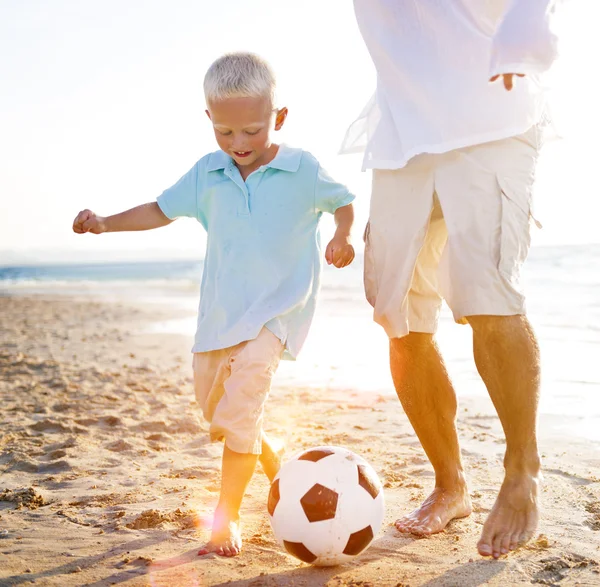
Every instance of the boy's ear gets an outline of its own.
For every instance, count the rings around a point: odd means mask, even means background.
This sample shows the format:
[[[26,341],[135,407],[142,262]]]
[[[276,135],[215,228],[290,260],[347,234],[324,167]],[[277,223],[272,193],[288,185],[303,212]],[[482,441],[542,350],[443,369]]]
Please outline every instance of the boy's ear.
[[[287,107],[283,107],[277,111],[274,130],[278,131],[279,130],[281,129],[287,117],[288,113],[288,109]]]
[[[205,112],[208,117],[208,118],[212,120],[211,117],[210,113],[208,109],[206,109]]]

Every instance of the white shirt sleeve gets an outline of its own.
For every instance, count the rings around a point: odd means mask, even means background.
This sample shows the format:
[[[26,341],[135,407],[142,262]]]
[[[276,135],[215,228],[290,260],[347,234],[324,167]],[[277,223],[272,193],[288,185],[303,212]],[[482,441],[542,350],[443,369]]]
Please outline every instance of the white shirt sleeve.
[[[557,56],[557,37],[552,31],[550,25],[551,17],[556,0],[512,0],[497,30],[493,40],[490,70],[490,77],[507,73],[520,73],[529,75],[542,73],[549,69]]]

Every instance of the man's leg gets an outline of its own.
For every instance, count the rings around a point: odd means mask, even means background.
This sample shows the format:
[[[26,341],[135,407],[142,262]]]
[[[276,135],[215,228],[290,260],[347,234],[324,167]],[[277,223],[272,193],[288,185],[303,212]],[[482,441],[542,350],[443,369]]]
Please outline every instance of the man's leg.
[[[455,422],[457,407],[456,397],[441,356],[431,334],[411,333],[405,337],[390,339],[390,365],[396,391],[406,413],[435,471],[435,489],[418,509],[396,522],[396,528],[402,532],[424,535],[440,532],[452,519],[468,516],[471,512],[471,504],[462,465]]]
[[[198,552],[199,556],[213,552],[222,556],[235,556],[241,551],[242,543],[239,522],[240,507],[249,482],[254,472],[258,458],[257,454],[249,454],[237,453],[224,446],[222,462],[221,491],[219,501],[215,511],[210,542]]]
[[[532,328],[526,317],[520,316],[472,316],[467,318],[473,329],[473,344],[476,364],[500,418],[506,438],[505,477],[495,504],[485,524],[478,546],[480,554],[496,558],[530,539],[535,531],[538,521],[538,488],[540,477],[540,463],[536,435],[536,423],[540,381],[539,348]]]

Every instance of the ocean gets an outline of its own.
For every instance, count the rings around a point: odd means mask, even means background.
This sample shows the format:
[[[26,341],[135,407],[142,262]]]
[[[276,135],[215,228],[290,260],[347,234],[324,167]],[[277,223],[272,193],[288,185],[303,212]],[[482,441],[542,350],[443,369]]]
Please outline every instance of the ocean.
[[[557,433],[564,432],[589,440],[600,441],[600,244],[585,245],[533,247],[524,270],[524,283],[528,298],[528,314],[539,338],[542,355],[542,394],[540,406],[541,417],[551,416]],[[354,389],[381,394],[394,394],[388,364],[388,342],[382,329],[372,322],[371,308],[364,299],[362,287],[362,258],[357,257],[353,265],[342,270],[325,266],[321,294],[314,322],[304,349],[296,362],[283,361],[275,383],[313,388],[321,391]],[[192,341],[203,261],[176,260],[164,261],[114,262],[105,263],[10,266],[0,267],[0,295],[28,295],[32,294],[90,296],[108,301],[131,299],[185,310],[189,317],[150,325],[151,331],[184,334]],[[474,366],[470,327],[455,324],[448,309],[444,307],[439,326],[438,341],[459,396],[474,395],[484,397],[486,392]]]

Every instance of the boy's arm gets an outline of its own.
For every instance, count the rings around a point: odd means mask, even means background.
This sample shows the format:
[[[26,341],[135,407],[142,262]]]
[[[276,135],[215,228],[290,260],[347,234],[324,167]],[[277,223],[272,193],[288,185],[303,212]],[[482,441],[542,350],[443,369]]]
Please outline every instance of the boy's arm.
[[[173,222],[173,219],[169,219],[161,210],[156,202],[150,202],[117,214],[106,217],[98,216],[90,210],[83,210],[78,214],[73,223],[73,231],[80,234],[90,232],[94,234],[100,234],[106,232],[135,231],[148,230],[165,226]]]
[[[354,249],[351,243],[351,231],[354,220],[354,211],[352,203],[338,208],[334,211],[334,217],[337,227],[334,237],[327,246],[325,256],[327,263],[339,268],[345,267],[353,261],[355,254]]]

